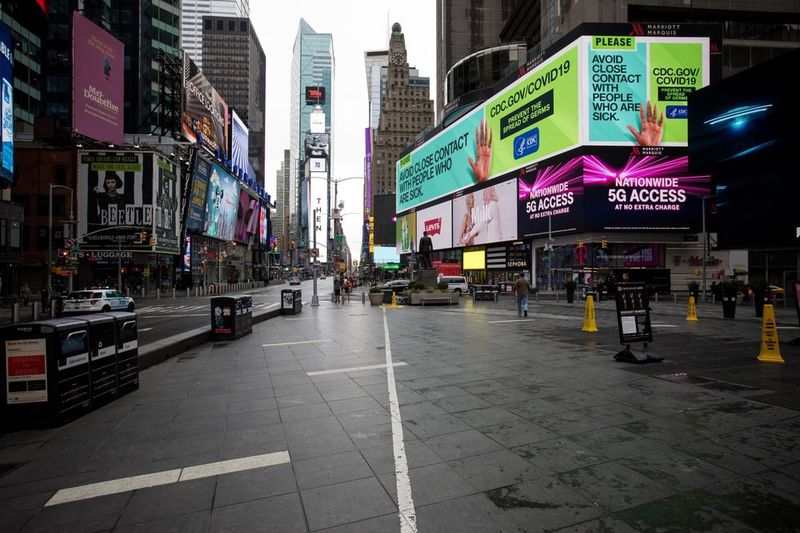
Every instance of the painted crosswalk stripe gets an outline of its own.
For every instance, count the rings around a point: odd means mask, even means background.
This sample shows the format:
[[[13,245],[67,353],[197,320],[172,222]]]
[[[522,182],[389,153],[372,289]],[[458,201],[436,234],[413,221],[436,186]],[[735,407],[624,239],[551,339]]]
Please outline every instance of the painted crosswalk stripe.
[[[47,507],[130,491],[237,472],[273,466],[290,462],[290,457],[288,451],[282,451],[273,453],[257,455],[177,469],[168,470],[154,473],[128,477],[58,490],[45,505]]]
[[[320,339],[318,340],[298,341],[294,341],[281,343],[263,344],[262,347],[266,347],[285,346],[301,344],[319,343],[324,342],[331,342],[331,339]]]
[[[315,376],[332,374],[339,373],[346,373],[366,370],[381,369],[387,368],[387,364],[376,364],[378,365],[373,365],[336,369],[306,372],[308,376]],[[393,367],[405,366],[408,364],[404,362],[392,363]]]

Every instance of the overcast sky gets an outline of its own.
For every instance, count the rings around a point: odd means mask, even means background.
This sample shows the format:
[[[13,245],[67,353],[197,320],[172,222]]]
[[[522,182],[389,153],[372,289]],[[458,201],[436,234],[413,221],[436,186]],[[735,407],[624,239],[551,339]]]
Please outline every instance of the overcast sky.
[[[431,98],[435,100],[435,2],[428,0],[406,0],[390,2],[386,0],[297,0],[277,3],[257,0],[250,2],[251,18],[266,56],[266,183],[268,192],[274,196],[276,192],[276,172],[280,167],[284,149],[289,148],[289,131],[290,75],[293,46],[301,16],[317,33],[332,33],[335,58],[334,117],[334,142],[333,165],[336,179],[363,175],[364,129],[368,124],[368,108],[364,52],[368,50],[386,50],[391,24],[399,22],[405,35],[409,64],[431,80]],[[353,258],[358,260],[360,255],[363,180],[350,180],[339,185],[339,200],[345,202],[343,224]]]

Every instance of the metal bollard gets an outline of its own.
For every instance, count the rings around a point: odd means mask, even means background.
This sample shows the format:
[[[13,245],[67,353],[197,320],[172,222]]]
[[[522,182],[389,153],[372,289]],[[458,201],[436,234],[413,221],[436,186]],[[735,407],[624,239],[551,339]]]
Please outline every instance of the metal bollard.
[[[56,318],[56,306],[53,304],[55,303],[51,301],[49,309],[49,318]]]
[[[160,299],[160,288],[157,288],[156,291],[156,299]]]
[[[126,287],[125,293],[126,295],[126,297],[130,297],[130,287]]]
[[[677,304],[677,293],[674,293],[673,295],[674,299],[674,303]]]
[[[145,289],[144,284],[141,289],[141,297],[144,298],[145,296]]]
[[[190,296],[190,290],[187,286],[186,291],[186,297],[189,298]]]
[[[715,294],[712,294],[712,304],[715,304]]]
[[[655,294],[655,302],[658,303],[659,298],[659,294],[657,291]]]
[[[559,293],[557,290],[555,294],[556,296],[556,303],[559,303]]]
[[[12,304],[12,321],[13,323],[17,323],[21,321],[20,318],[20,304],[16,302]]]
[[[172,299],[175,299],[176,297],[176,290],[173,286],[172,293]]]
[[[39,320],[40,311],[41,307],[40,306],[40,302],[33,302],[32,307],[32,320],[35,321]]]
[[[538,292],[537,290],[536,295],[536,303],[538,304],[540,300],[539,290]]]
[[[362,304],[365,304],[366,298],[365,294],[366,293],[362,292]]]

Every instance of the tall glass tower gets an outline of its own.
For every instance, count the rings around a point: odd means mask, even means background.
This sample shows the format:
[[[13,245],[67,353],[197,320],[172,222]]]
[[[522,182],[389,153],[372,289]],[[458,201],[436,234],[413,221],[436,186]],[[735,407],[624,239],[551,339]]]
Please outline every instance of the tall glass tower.
[[[334,55],[332,35],[327,33],[316,33],[305,20],[301,18],[294,45],[291,75],[290,110],[290,155],[291,159],[290,202],[291,209],[290,226],[298,248],[305,248],[308,241],[307,227],[308,213],[306,212],[307,204],[302,195],[305,187],[303,168],[305,163],[305,141],[310,129],[310,115],[316,104],[306,102],[306,88],[323,88],[325,95],[324,103],[319,103],[325,114],[325,131],[329,136],[328,153],[332,155],[333,141],[331,134],[333,127]],[[331,170],[328,175],[333,175],[331,158]]]
[[[249,0],[182,0],[181,5],[181,47],[185,50],[200,69],[202,69],[203,27],[203,16],[225,16],[243,18],[249,18]]]

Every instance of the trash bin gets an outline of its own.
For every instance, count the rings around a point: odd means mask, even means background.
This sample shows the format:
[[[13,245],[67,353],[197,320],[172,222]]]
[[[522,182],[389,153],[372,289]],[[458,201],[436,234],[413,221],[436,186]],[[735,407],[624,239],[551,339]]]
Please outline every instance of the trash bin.
[[[300,289],[281,289],[281,314],[298,314],[302,312],[302,293]]]
[[[139,385],[138,342],[137,318],[135,313],[123,311],[117,312],[107,312],[102,315],[114,317],[116,340],[116,363],[117,391],[120,396],[138,389]]]
[[[229,296],[215,297],[211,299],[211,334],[213,340],[233,340],[252,332],[252,296],[238,296]]]
[[[63,314],[64,300],[64,296],[56,296],[51,299],[51,304],[54,310],[55,317],[61,317]]]
[[[93,409],[116,398],[117,394],[117,356],[116,327],[114,317],[106,314],[86,314],[74,318],[87,321],[89,328],[89,356],[91,405]]]
[[[391,304],[392,302],[392,297],[394,292],[393,289],[384,289],[382,290],[383,294],[383,299],[382,303],[385,304]]]
[[[28,424],[60,424],[79,416],[91,408],[90,393],[89,349],[88,322],[73,318],[58,318],[9,326],[3,332],[5,340],[2,345],[3,372],[4,420]]]

